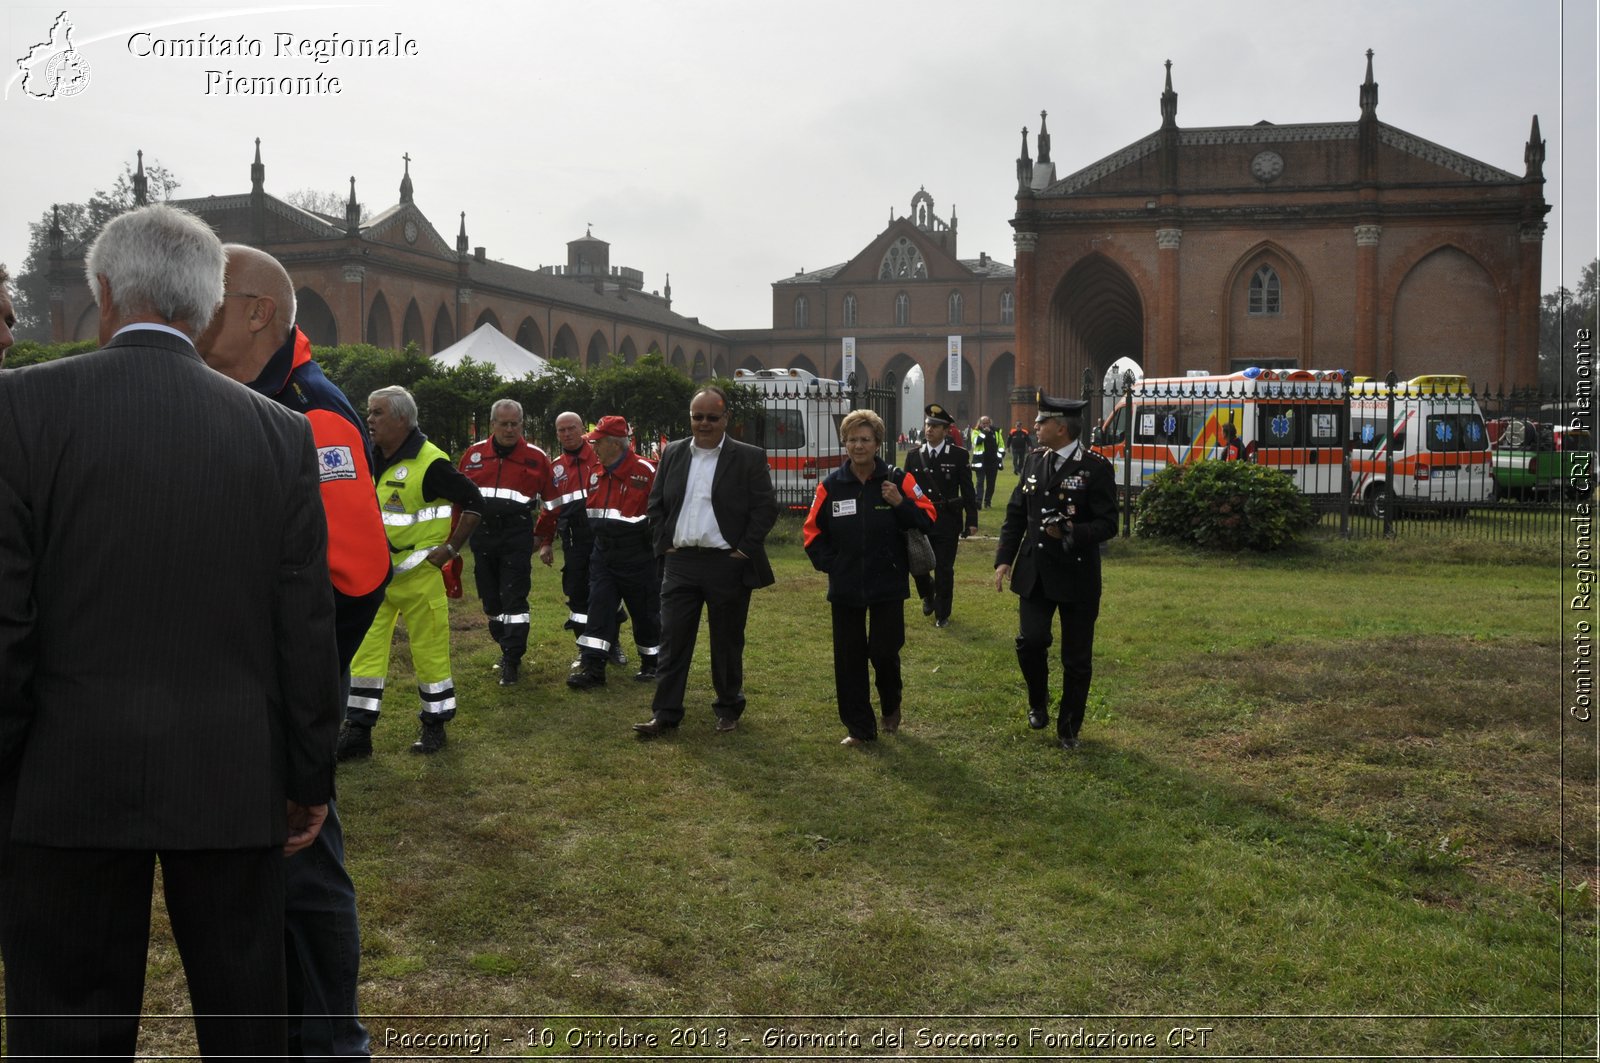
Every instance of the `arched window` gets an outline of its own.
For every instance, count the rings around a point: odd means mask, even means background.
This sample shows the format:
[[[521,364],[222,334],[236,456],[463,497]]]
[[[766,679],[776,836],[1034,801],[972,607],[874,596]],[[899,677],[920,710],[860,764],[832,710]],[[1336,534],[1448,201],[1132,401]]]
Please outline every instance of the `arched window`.
[[[853,293],[847,293],[844,297],[842,306],[843,322],[844,326],[854,326],[858,325],[857,312],[857,299]]]
[[[1000,301],[1000,323],[1004,325],[1014,325],[1015,314],[1013,293],[1008,290],[1001,293]]]
[[[948,300],[948,323],[955,325],[962,323],[962,297],[960,291],[951,291]]]
[[[896,295],[894,307],[895,324],[899,326],[905,326],[909,324],[909,297],[907,293],[903,292]]]
[[[809,312],[808,299],[804,296],[800,296],[795,299],[794,308],[794,328],[800,328],[808,327]]]
[[[1279,278],[1271,266],[1263,265],[1253,275],[1250,283],[1248,313],[1252,315],[1275,315],[1281,313],[1281,292]]]
[[[926,279],[927,272],[925,263],[917,247],[902,235],[887,251],[880,267],[879,280],[905,279]]]

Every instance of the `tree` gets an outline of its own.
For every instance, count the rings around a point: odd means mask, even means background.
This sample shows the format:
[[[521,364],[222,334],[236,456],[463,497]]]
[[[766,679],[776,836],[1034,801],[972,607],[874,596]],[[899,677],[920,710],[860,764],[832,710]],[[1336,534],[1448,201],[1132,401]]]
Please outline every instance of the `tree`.
[[[49,304],[51,253],[51,230],[58,216],[62,233],[61,254],[77,258],[108,221],[134,207],[133,168],[125,164],[123,169],[110,190],[97,190],[86,203],[58,204],[43,213],[39,222],[29,224],[29,250],[16,277],[14,307],[18,319],[17,338],[46,342],[51,339]],[[152,160],[144,168],[150,202],[169,200],[181,182],[158,161]]]
[[[1576,293],[1562,286],[1541,298],[1539,357],[1539,384],[1542,389],[1556,390],[1563,385],[1569,390],[1576,379],[1577,356],[1574,347],[1579,329],[1587,329],[1593,335],[1597,318],[1597,289],[1600,285],[1600,258],[1585,266]]]
[[[345,212],[348,196],[342,196],[337,192],[321,192],[308,188],[288,193],[283,200],[292,206],[341,221],[345,218]],[[360,210],[359,221],[364,224],[369,220],[369,214],[364,204],[358,204]]]

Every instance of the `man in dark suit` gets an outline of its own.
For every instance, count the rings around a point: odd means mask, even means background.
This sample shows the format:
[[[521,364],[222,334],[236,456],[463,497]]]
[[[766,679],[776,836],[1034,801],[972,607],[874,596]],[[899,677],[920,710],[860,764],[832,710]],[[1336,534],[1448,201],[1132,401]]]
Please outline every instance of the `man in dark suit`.
[[[742,657],[751,590],[773,584],[775,578],[763,544],[779,512],[763,450],[727,436],[728,400],[722,389],[708,384],[691,399],[692,437],[669,444],[662,456],[648,503],[655,554],[664,561],[661,592],[662,648],[651,720],[633,727],[649,737],[677,727],[684,716],[684,694],[703,607],[708,611],[716,732],[733,732],[745,708]]]
[[[1008,504],[995,559],[995,587],[1003,592],[1007,575],[1019,600],[1018,661],[1028,689],[1030,727],[1040,730],[1049,724],[1049,654],[1054,614],[1060,611],[1062,632],[1061,657],[1064,679],[1056,733],[1062,748],[1076,748],[1092,677],[1093,640],[1102,587],[1099,544],[1117,534],[1114,474],[1108,462],[1081,443],[1083,401],[1051,399],[1040,393],[1035,429],[1040,446],[1030,454]]]
[[[6,857],[0,870],[0,929],[11,1054],[132,1058],[141,1010],[154,867],[159,858],[172,930],[189,983],[199,1050],[206,1056],[281,1057],[285,1051],[284,856],[314,841],[332,795],[339,680],[324,519],[311,426],[305,418],[205,367],[192,343],[226,293],[222,244],[198,217],[158,204],[110,221],[89,251],[86,272],[99,307],[102,350],[0,374],[0,782],[16,792]]]

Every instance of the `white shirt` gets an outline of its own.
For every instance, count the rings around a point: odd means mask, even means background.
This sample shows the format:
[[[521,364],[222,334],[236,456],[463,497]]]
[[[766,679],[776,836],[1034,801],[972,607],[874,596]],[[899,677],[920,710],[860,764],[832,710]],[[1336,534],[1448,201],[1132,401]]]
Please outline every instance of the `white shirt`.
[[[155,322],[136,322],[121,327],[112,335],[113,339],[127,332],[135,330],[154,330],[164,332],[182,339],[192,347],[194,347],[194,340],[186,334],[167,325]]]
[[[703,448],[690,441],[691,464],[687,476],[684,499],[674,532],[673,543],[674,548],[695,547],[727,550],[731,547],[721,534],[711,502],[711,491],[715,468],[727,438],[725,434],[715,448]]]
[[[949,440],[944,440],[939,446],[935,447],[930,444],[924,443],[923,448],[925,455],[930,458],[936,458],[940,456]]]
[[[1081,455],[1081,440],[1074,440],[1067,445],[1052,452],[1053,456],[1050,472],[1053,473],[1064,465],[1067,461],[1078,460]]]

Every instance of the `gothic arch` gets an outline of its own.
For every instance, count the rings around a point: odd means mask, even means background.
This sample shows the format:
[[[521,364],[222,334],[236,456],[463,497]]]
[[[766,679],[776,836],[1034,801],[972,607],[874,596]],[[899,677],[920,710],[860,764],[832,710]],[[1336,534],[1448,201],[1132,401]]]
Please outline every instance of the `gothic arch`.
[[[630,366],[636,364],[638,357],[637,348],[631,336],[625,336],[618,347],[617,353],[620,357],[623,364]]]
[[[315,346],[333,346],[339,344],[337,322],[331,309],[323,298],[311,288],[302,288],[296,292],[296,324]]]
[[[579,361],[580,356],[578,344],[575,334],[569,325],[563,324],[556,333],[552,348],[552,359],[566,360],[575,363]]]
[[[584,363],[587,368],[594,369],[602,366],[608,353],[611,353],[609,345],[603,333],[597,329],[591,336],[587,346]]]
[[[1476,389],[1502,383],[1508,378],[1505,363],[1506,331],[1511,312],[1508,295],[1500,291],[1490,270],[1478,256],[1453,243],[1445,242],[1420,255],[1400,279],[1391,302],[1388,364],[1401,380],[1427,373],[1455,373],[1467,376]]]
[[[1238,258],[1225,280],[1219,295],[1218,316],[1221,323],[1220,346],[1225,373],[1234,360],[1257,357],[1277,359],[1293,358],[1301,368],[1314,368],[1308,364],[1316,355],[1313,344],[1314,298],[1309,276],[1303,264],[1282,245],[1272,240],[1262,240]],[[1263,264],[1272,267],[1286,283],[1281,288],[1282,313],[1275,315],[1249,315],[1248,310],[1249,287],[1252,276]]]
[[[646,351],[646,356],[648,357],[653,355],[660,358],[664,358],[663,352],[659,341],[652,339]]]
[[[402,347],[415,344],[418,350],[423,350],[426,342],[422,317],[416,301],[413,297],[408,306],[403,323],[401,342]]]
[[[695,353],[690,376],[694,381],[701,382],[709,378],[709,365],[705,352],[698,349]]]
[[[367,314],[365,342],[377,347],[391,349],[395,348],[394,337],[394,326],[391,310],[384,294],[380,291],[375,296]]]
[[[523,319],[514,338],[517,344],[530,352],[543,356],[544,352],[544,344],[542,332],[533,318],[530,316]]]
[[[728,369],[727,357],[723,354],[716,354],[712,361],[712,367],[713,375],[718,378],[727,378],[729,374]]]
[[[738,368],[755,372],[766,368],[760,358],[753,354],[746,357]]]
[[[814,362],[803,353],[796,352],[790,359],[789,364],[787,368],[798,369],[820,376],[820,372]]]
[[[504,332],[499,319],[492,309],[486,308],[478,317],[474,325],[474,331],[486,324],[490,324],[498,331]]]
[[[1008,350],[992,359],[985,374],[985,384],[983,392],[983,403],[978,415],[987,414],[996,419],[996,425],[1004,425],[1009,421],[1010,407],[1010,394],[1015,384],[1015,355]]]
[[[436,313],[432,336],[433,346],[430,354],[437,353],[453,344],[456,340],[454,323],[449,308],[442,302]]]
[[[671,367],[687,375],[687,363],[682,346],[675,346],[673,349],[670,362]]]
[[[903,384],[909,371],[919,364],[913,357],[902,351],[889,358],[876,375],[876,379],[883,381],[889,380],[892,375],[897,384]]]
[[[1034,379],[1022,383],[1043,388],[1050,394],[1062,397],[1076,397],[1081,389],[1083,370],[1088,367],[1098,379],[1117,358],[1128,354],[1144,362],[1145,338],[1144,328],[1145,314],[1141,288],[1129,268],[1097,250],[1081,259],[1062,276],[1049,302],[1046,354],[1043,364],[1033,364]]]
[[[80,314],[70,334],[70,340],[98,339],[98,304],[91,300]]]
[[[936,397],[930,400],[943,404],[955,417],[958,424],[963,425],[973,422],[982,414],[976,408],[976,378],[971,360],[964,353],[961,359],[962,373],[962,391],[951,391],[949,384],[948,355],[940,359],[936,378],[935,393]]]

